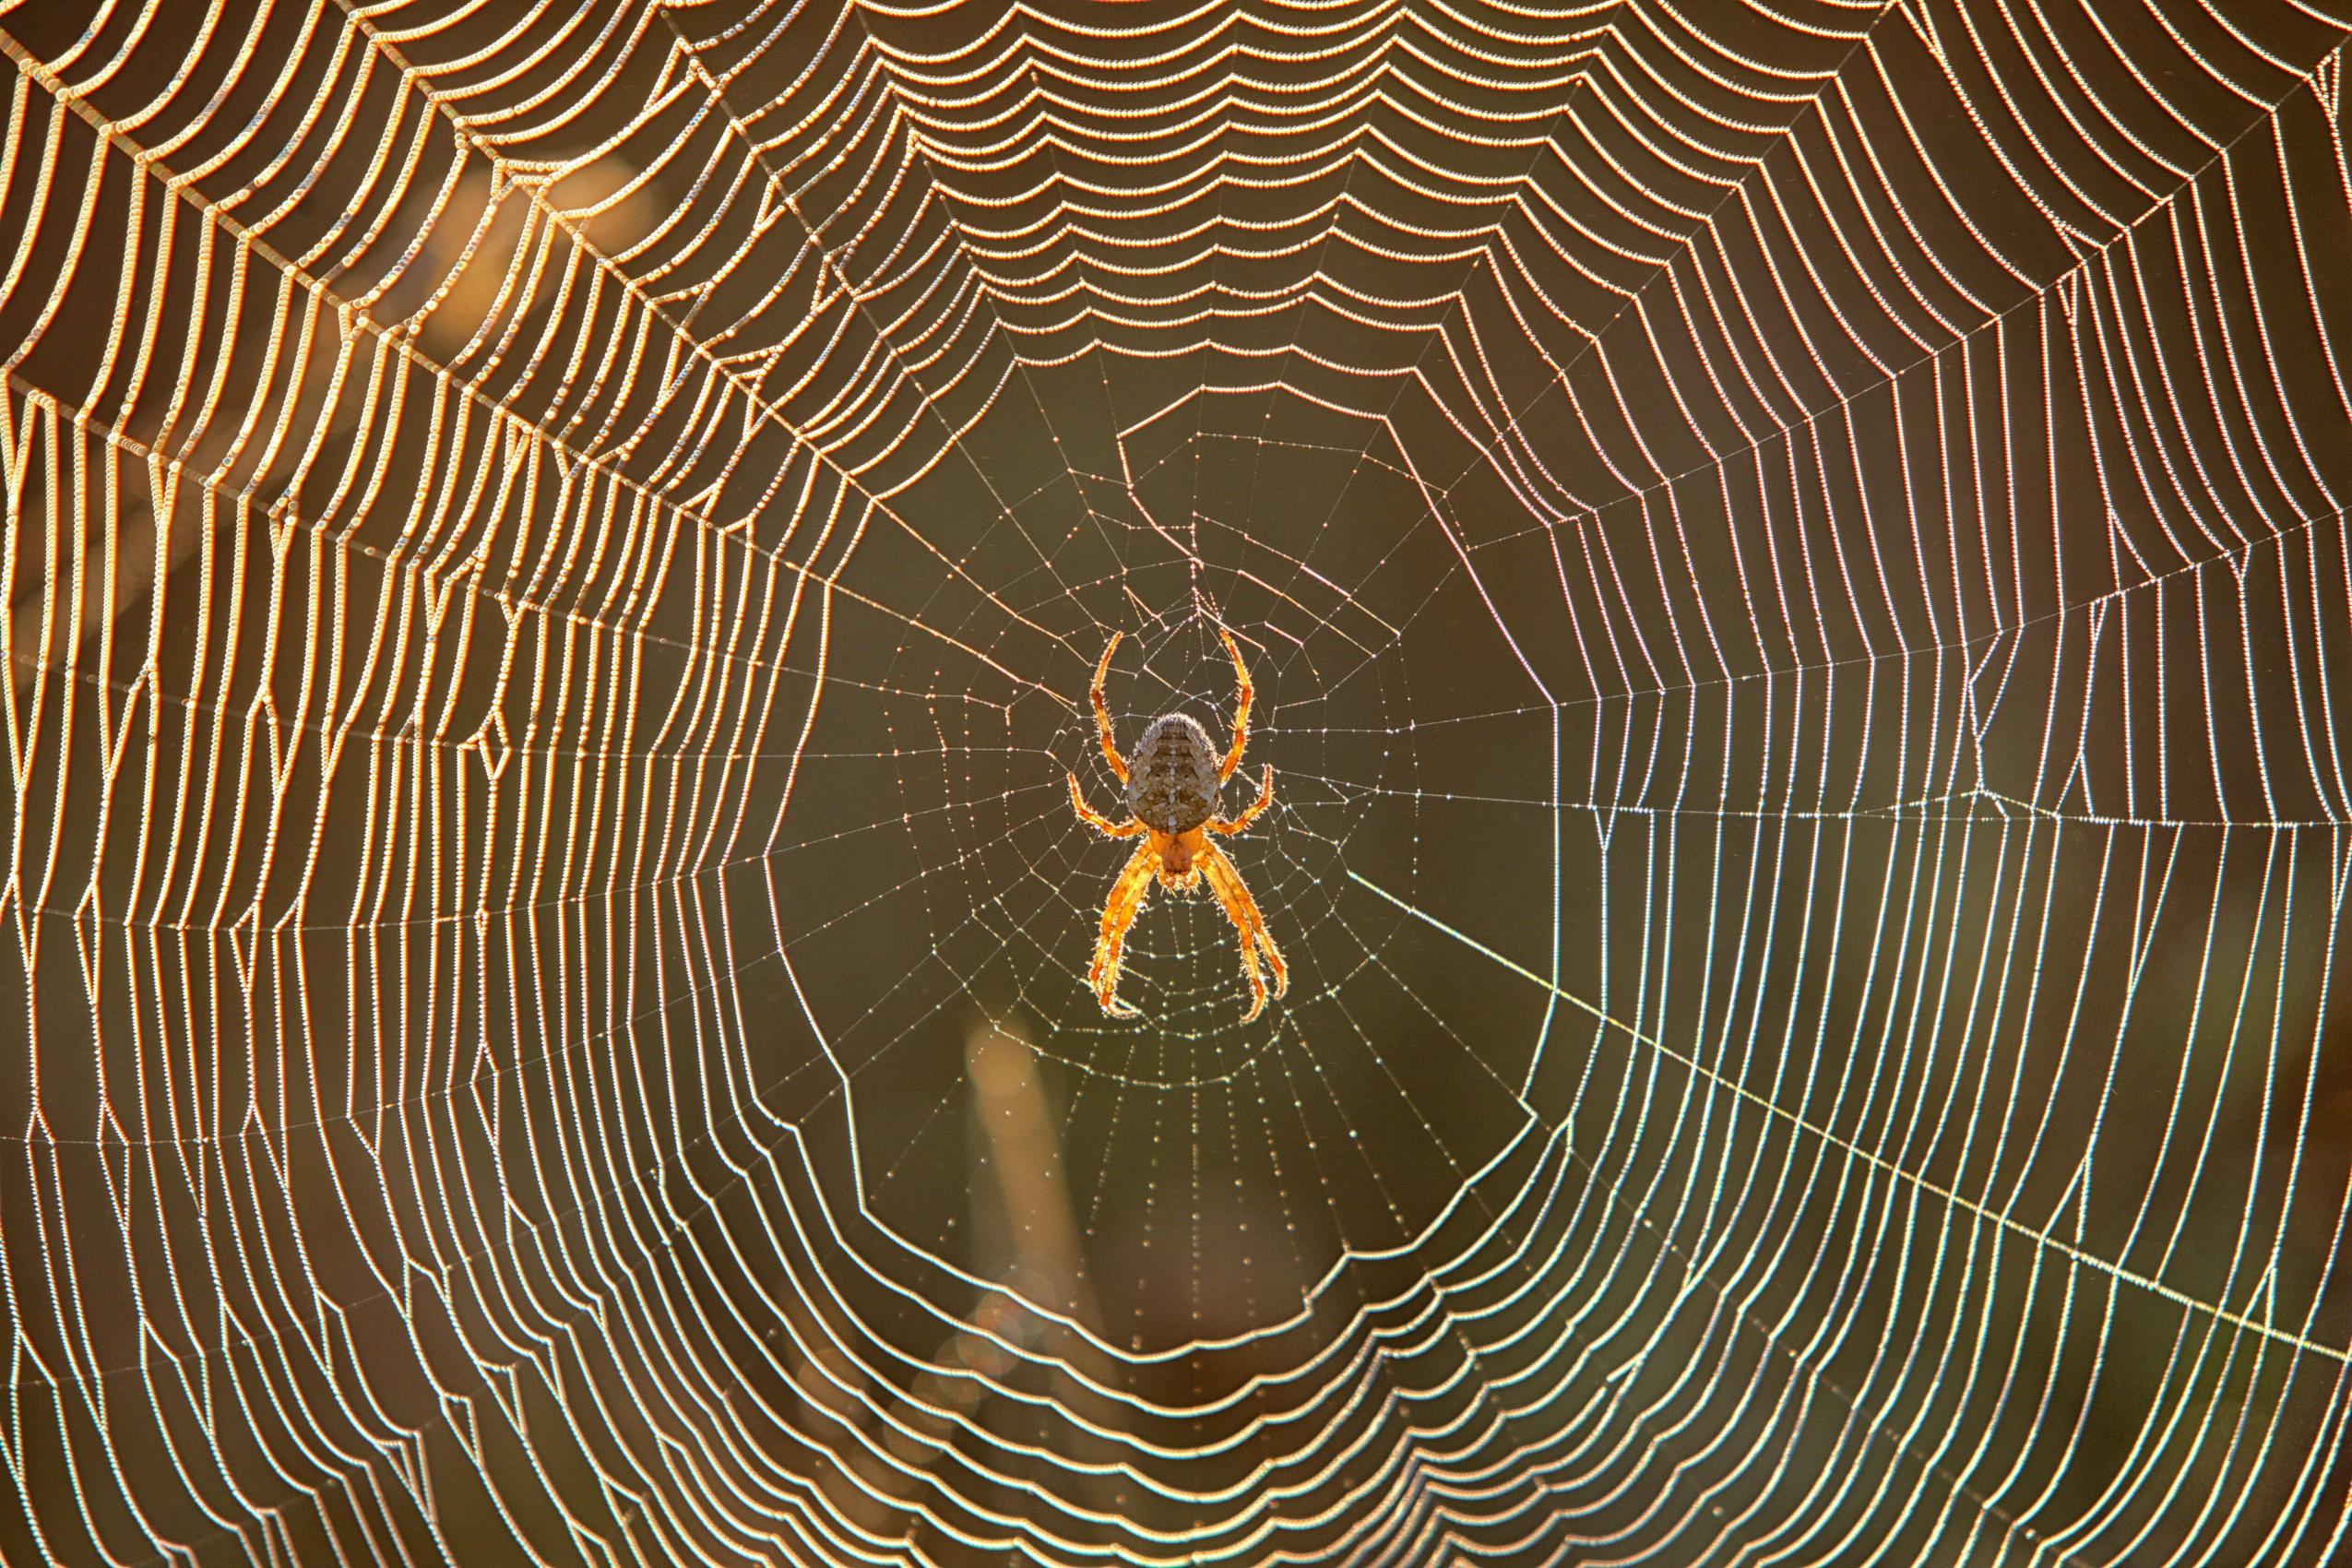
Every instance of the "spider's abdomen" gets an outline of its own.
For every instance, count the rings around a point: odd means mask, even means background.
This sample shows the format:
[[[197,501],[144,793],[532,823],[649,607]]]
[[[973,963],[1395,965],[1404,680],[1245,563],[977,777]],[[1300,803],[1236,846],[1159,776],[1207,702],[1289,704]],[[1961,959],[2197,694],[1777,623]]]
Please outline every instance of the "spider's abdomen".
[[[1214,815],[1219,790],[1218,768],[1222,759],[1204,728],[1188,715],[1169,714],[1151,723],[1129,760],[1126,804],[1130,813],[1149,827],[1171,834],[1189,830]]]

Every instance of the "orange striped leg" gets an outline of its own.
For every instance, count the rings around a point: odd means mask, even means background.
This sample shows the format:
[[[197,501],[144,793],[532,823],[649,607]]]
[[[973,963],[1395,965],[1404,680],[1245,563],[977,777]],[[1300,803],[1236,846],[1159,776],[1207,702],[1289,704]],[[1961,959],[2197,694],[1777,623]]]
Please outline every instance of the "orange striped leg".
[[[1265,1007],[1268,990],[1260,973],[1260,956],[1274,978],[1273,993],[1277,998],[1287,992],[1287,965],[1265,927],[1261,913],[1236,868],[1217,846],[1206,844],[1198,863],[1241,939],[1242,965],[1253,992],[1253,1001],[1243,1021],[1253,1019]]]
[[[1097,724],[1101,749],[1115,778],[1123,784],[1129,778],[1126,763],[1120,754],[1115,742],[1112,722],[1104,698],[1103,688],[1111,660],[1124,634],[1114,633],[1106,647],[1094,677],[1089,695]]]
[[[1220,767],[1219,783],[1229,779],[1238,767],[1247,744],[1249,717],[1253,698],[1253,688],[1237,645],[1230,633],[1219,627],[1219,635],[1233,662],[1237,677],[1237,706],[1230,748]]]
[[[1118,838],[1140,836],[1148,831],[1145,824],[1132,817],[1123,824],[1115,822],[1094,810],[1085,801],[1074,773],[1067,776],[1072,805],[1079,819],[1108,837]]]
[[[1237,816],[1229,820],[1214,819],[1205,825],[1209,832],[1223,835],[1232,835],[1243,832],[1273,802],[1272,768],[1268,764],[1263,770],[1261,791],[1256,801]]]
[[[1148,838],[1134,850],[1107,897],[1087,980],[1105,1013],[1113,1016],[1136,1016],[1137,1010],[1116,998],[1115,992],[1121,968],[1124,938],[1146,900],[1159,858]]]

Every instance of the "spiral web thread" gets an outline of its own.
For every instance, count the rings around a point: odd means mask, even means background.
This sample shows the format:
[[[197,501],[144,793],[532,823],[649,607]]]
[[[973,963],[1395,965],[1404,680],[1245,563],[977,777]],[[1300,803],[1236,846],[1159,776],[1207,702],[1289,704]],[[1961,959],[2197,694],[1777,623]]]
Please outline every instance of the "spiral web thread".
[[[2351,177],[2339,80],[2347,18],[2308,5],[1508,6],[145,5],[47,0],[0,11],[12,77],[0,196],[9,820],[0,1258],[8,1346],[0,1557],[92,1562],[2308,1563],[2343,1557],[2352,1480],[2352,1036],[2340,990],[2351,859]],[[1082,978],[1117,856],[1070,814],[1063,773],[1115,813],[1085,692],[1109,635],[1123,740],[1164,710],[1230,721],[1220,624],[1244,646],[1280,804],[1231,850],[1293,968],[1289,997],[1245,1027],[1231,933],[1212,904],[1158,895],[1131,938],[1133,1021],[1106,1019]]]

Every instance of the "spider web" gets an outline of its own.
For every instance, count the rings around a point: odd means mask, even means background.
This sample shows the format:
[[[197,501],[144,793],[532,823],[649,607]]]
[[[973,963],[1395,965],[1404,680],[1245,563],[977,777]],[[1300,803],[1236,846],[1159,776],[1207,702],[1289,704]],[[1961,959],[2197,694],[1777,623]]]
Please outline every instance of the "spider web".
[[[70,1562],[2315,1563],[2346,1554],[2352,1051],[2344,1000],[2352,675],[2343,18],[2300,5],[1504,6],[172,5],[0,6],[12,77],[0,196],[9,988],[21,1043],[0,1075],[0,1277],[8,1338],[0,1557]],[[1250,1024],[1231,931],[1212,901],[1155,894],[1129,943],[1130,1021],[1104,1016],[1083,976],[1120,849],[1074,819],[1063,775],[1113,811],[1085,692],[1106,640],[1123,740],[1163,711],[1231,722],[1220,625],[1241,641],[1278,804],[1230,851],[1292,966],[1289,995]]]

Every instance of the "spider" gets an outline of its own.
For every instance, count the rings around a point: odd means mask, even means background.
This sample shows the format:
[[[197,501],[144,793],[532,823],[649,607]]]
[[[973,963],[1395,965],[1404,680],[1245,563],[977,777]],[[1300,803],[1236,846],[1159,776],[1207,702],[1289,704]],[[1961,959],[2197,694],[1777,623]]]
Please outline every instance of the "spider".
[[[1067,777],[1071,802],[1079,818],[1110,838],[1144,837],[1107,896],[1087,980],[1106,1015],[1137,1016],[1137,1010],[1115,996],[1125,935],[1139,912],[1155,878],[1166,888],[1190,892],[1205,878],[1240,935],[1242,967],[1253,994],[1244,1022],[1260,1015],[1268,994],[1259,960],[1271,971],[1276,997],[1287,992],[1287,966],[1239,872],[1207,835],[1231,836],[1246,830],[1273,802],[1273,772],[1265,766],[1257,800],[1229,820],[1217,815],[1219,789],[1236,772],[1245,750],[1253,686],[1234,638],[1220,627],[1219,635],[1236,670],[1238,693],[1231,743],[1220,761],[1207,730],[1188,715],[1170,712],[1150,723],[1130,758],[1121,757],[1102,691],[1110,664],[1123,635],[1113,634],[1098,665],[1090,694],[1101,749],[1114,776],[1125,785],[1126,821],[1113,822],[1087,804],[1074,772]]]

